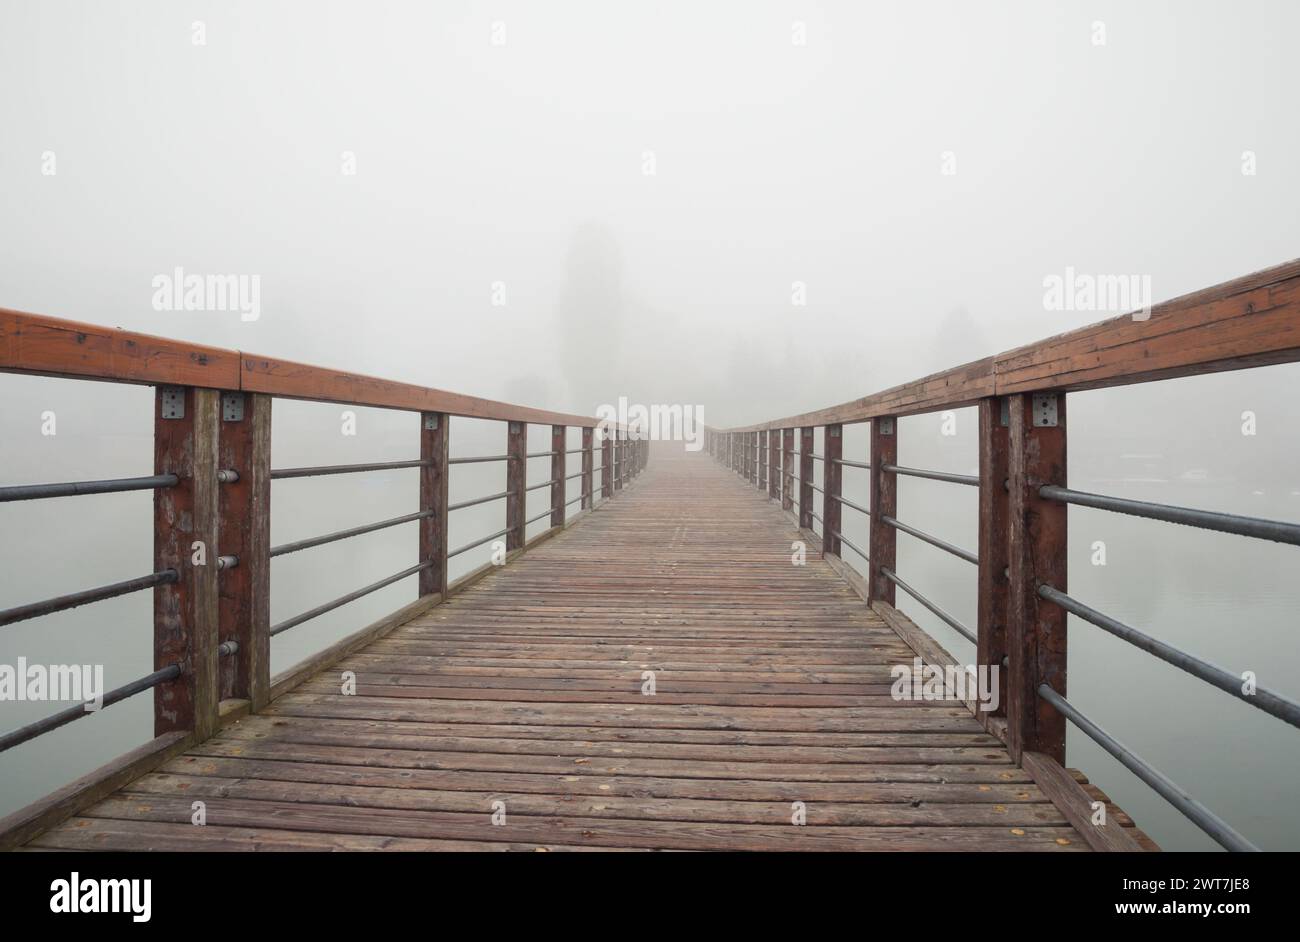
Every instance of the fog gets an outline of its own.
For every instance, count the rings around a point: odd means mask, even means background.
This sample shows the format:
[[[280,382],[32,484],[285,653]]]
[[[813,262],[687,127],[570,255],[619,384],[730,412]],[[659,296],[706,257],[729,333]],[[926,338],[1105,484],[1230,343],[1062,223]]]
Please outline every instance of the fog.
[[[1300,8],[1292,3],[680,3],[25,2],[0,1],[0,306],[221,346],[586,415],[617,400],[698,406],[711,426],[746,424],[836,403],[1122,312],[1046,309],[1045,279],[1074,272],[1147,277],[1156,302],[1300,256],[1300,130],[1294,121]],[[1300,521],[1300,370],[1287,366],[1076,395],[1071,402],[1071,481],[1106,492]],[[1100,608],[1295,697],[1296,550],[1072,511],[1072,583]],[[1300,773],[1300,740],[1281,724],[1072,623],[1072,697],[1260,844],[1297,849],[1300,827],[1282,786]],[[0,374],[0,484],[149,474],[151,457],[150,389]],[[0,505],[0,608],[143,574],[151,561],[149,494]],[[149,600],[141,595],[0,629],[0,658],[105,662],[111,686],[150,670]],[[0,815],[148,738],[147,696],[0,756]],[[340,406],[276,402],[273,466],[409,459],[419,454],[416,416],[359,408],[356,436],[341,435]],[[416,536],[409,526],[278,560],[273,569],[273,621],[412,565]],[[274,485],[273,543],[414,511],[414,471]],[[1072,735],[1069,754],[1164,846],[1201,847],[1208,843],[1087,741]],[[175,271],[258,277],[260,312],[156,310],[154,278]],[[275,640],[277,670],[415,597],[410,579]],[[975,465],[974,413],[963,409],[950,437],[934,415],[900,423],[902,463],[967,472]],[[974,496],[907,481],[899,519],[974,549]],[[900,542],[900,574],[973,623],[973,577],[941,554]],[[500,453],[500,424],[453,420],[452,454]],[[500,528],[501,510],[489,504],[454,520],[452,546]],[[499,471],[458,468],[452,499],[500,491]],[[0,730],[44,716],[50,705],[2,703]],[[974,656],[922,609],[900,605],[964,660]],[[1108,540],[1109,566],[1088,565],[1093,540]],[[864,430],[851,428],[844,453],[867,454]],[[548,430],[531,429],[530,451],[546,448]],[[41,434],[46,411],[57,416],[57,435]]]

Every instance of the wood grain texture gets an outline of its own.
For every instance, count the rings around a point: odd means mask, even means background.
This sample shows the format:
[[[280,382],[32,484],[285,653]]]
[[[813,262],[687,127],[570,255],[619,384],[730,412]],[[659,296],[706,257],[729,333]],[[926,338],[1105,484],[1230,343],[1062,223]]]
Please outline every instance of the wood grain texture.
[[[836,498],[841,497],[842,467],[838,462],[842,456],[842,426],[836,424],[827,426],[824,431],[823,464],[823,554],[828,555],[839,556],[841,552],[841,540],[837,534],[841,531],[842,506]]]
[[[154,474],[176,474],[177,485],[154,490],[154,571],[175,570],[179,576],[176,582],[153,588],[154,640],[154,670],[179,664],[181,676],[153,688],[155,737],[173,731],[192,730],[199,739],[208,736],[216,726],[220,696],[217,647],[219,643],[218,562],[219,550],[217,460],[220,398],[216,390],[181,386],[184,416],[163,419],[164,387],[157,388],[154,403]]]
[[[977,594],[977,664],[997,668],[999,694],[997,708],[984,715],[989,718],[1006,716],[1007,674],[1002,662],[1008,655],[1007,634],[1009,519],[1009,426],[1003,422],[1002,399],[991,397],[980,401],[978,412],[980,486],[979,491],[978,573]]]
[[[896,530],[885,523],[883,517],[897,515],[897,475],[884,471],[884,465],[897,463],[899,422],[891,417],[872,419],[870,433],[869,508],[869,584],[872,601],[879,600],[894,606],[896,595],[894,583],[881,572],[884,567],[894,571],[896,564]]]
[[[508,495],[505,500],[506,548],[508,552],[522,548],[525,541],[527,458],[527,424],[511,421],[507,426],[507,453],[506,490]]]
[[[1007,693],[1008,743],[1013,757],[1019,758],[1022,751],[1040,751],[1064,765],[1066,719],[1036,693],[1044,682],[1063,697],[1067,696],[1066,677],[1068,616],[1063,608],[1039,598],[1037,587],[1046,584],[1067,592],[1068,504],[1041,499],[1037,490],[1044,485],[1066,486],[1066,396],[1056,395],[1057,426],[1035,427],[1030,393],[1009,397],[1009,553],[1007,650],[1010,654]]]
[[[552,426],[551,443],[550,479],[553,483],[550,488],[550,506],[551,510],[550,525],[554,527],[562,526],[565,521],[567,482],[566,460],[567,442],[567,428],[562,425]]]
[[[589,510],[593,506],[594,496],[594,430],[585,427],[581,433],[582,438],[581,471],[582,476],[580,480],[581,490],[580,510]]]
[[[419,469],[418,506],[421,511],[429,511],[432,515],[418,521],[418,561],[431,561],[431,566],[420,571],[418,578],[418,591],[420,596],[446,594],[448,581],[448,537],[450,416],[444,413],[429,413],[421,416],[419,437],[421,460],[428,463]],[[429,418],[435,424],[435,428],[426,428]]]
[[[890,666],[910,663],[915,652],[823,559],[811,543],[806,566],[791,565],[790,543],[801,535],[778,504],[707,457],[664,444],[617,501],[604,503],[447,599],[320,661],[256,715],[245,717],[30,842],[40,849],[297,849],[1088,850],[1076,828],[961,703],[892,699]],[[195,799],[207,802],[207,827],[188,825]],[[341,672],[356,673],[356,695],[341,694]],[[493,824],[494,802],[503,802],[504,823]]]
[[[240,359],[237,351],[192,344],[119,329],[0,308],[0,371],[79,377],[140,384],[162,384],[225,389],[240,389]]]
[[[237,556],[239,565],[218,575],[219,615],[219,641],[235,640],[239,647],[233,656],[220,659],[221,699],[247,699],[253,711],[265,704],[269,696],[270,666],[270,464],[272,399],[268,395],[240,393],[244,401],[243,419],[228,421],[223,416],[219,422],[217,467],[237,471],[238,481],[218,484],[219,554]]]

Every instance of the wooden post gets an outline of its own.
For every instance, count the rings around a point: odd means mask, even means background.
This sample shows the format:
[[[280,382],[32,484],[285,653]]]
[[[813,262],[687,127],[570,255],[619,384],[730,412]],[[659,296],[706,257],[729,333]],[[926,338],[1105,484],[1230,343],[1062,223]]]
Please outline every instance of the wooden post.
[[[838,463],[842,453],[842,427],[839,423],[825,426],[824,438],[823,499],[823,555],[841,555],[841,541],[837,535],[841,530],[841,506],[837,498],[841,495],[842,483],[842,466]]]
[[[613,495],[613,446],[610,429],[602,429],[601,451],[602,455],[601,478],[601,500],[609,500]]]
[[[445,596],[447,588],[449,461],[450,416],[443,413],[422,413],[421,418],[420,445],[421,460],[429,463],[420,468],[419,495],[419,507],[421,511],[429,511],[432,515],[419,520],[419,561],[429,560],[433,564],[419,573],[419,592],[421,596],[437,593]]]
[[[217,390],[188,387],[159,386],[155,393],[154,474],[175,474],[179,479],[176,486],[154,490],[154,571],[176,570],[179,581],[154,588],[154,670],[178,663],[182,675],[154,688],[154,735],[189,729],[204,740],[216,729],[219,709],[218,490],[216,471],[220,398]]]
[[[884,567],[894,571],[896,564],[896,530],[884,523],[883,516],[896,516],[897,500],[897,476],[883,470],[884,464],[894,465],[897,459],[897,420],[893,416],[873,418],[871,422],[869,554],[869,594],[871,599],[895,605],[895,586],[881,571]]]
[[[768,438],[768,494],[770,499],[776,500],[780,493],[779,469],[781,429],[771,429],[767,432]]]
[[[566,473],[567,427],[563,425],[553,425],[551,440],[551,477],[552,483],[550,491],[551,501],[551,510],[550,527],[562,527],[565,521],[567,481],[565,481]]]
[[[978,554],[979,558],[978,591],[977,666],[996,669],[998,681],[998,707],[978,715],[984,720],[1006,715],[1008,673],[1002,662],[1007,655],[1007,636],[1009,512],[1009,407],[1006,398],[988,397],[979,402],[979,462],[980,474]]]
[[[234,569],[223,570],[218,579],[218,642],[235,641],[239,649],[231,656],[219,659],[220,699],[246,699],[252,712],[260,709],[269,699],[270,675],[269,597],[270,583],[270,456],[272,399],[269,395],[222,391],[216,465],[219,470],[236,472],[238,480],[218,483],[218,541],[214,552],[239,559]]]
[[[623,449],[623,437],[626,433],[622,430],[617,428],[614,431],[614,443],[613,452],[615,457],[614,476],[614,487],[616,491],[621,490],[623,486],[624,467],[625,463]]]
[[[782,481],[781,497],[783,510],[789,512],[793,511],[794,501],[793,495],[794,467],[793,460],[795,433],[793,428],[787,428],[783,430]]]
[[[1039,498],[1038,489],[1045,485],[1066,486],[1066,420],[1065,395],[1055,393],[1011,395],[1009,406],[1009,614],[1006,639],[1010,657],[1007,714],[1009,751],[1016,762],[1025,751],[1042,752],[1065,764],[1065,718],[1037,695],[1038,686],[1045,683],[1062,696],[1066,696],[1066,611],[1038,596],[1037,587],[1045,583],[1067,592],[1067,504]]]
[[[582,439],[582,463],[581,470],[582,476],[580,480],[581,492],[580,509],[585,510],[590,509],[594,503],[594,483],[593,479],[594,459],[593,447],[594,431],[589,427],[584,427],[581,433]]]
[[[799,527],[811,530],[813,522],[813,473],[814,429],[810,427],[801,427],[800,432],[800,474]]]
[[[758,437],[758,450],[756,456],[758,470],[757,485],[760,490],[766,489],[768,480],[768,471],[766,455],[767,449],[768,431],[761,431],[757,433]]]
[[[522,548],[525,541],[524,531],[527,463],[526,457],[527,423],[511,421],[507,423],[507,479],[506,488],[508,495],[506,501],[507,552]]]

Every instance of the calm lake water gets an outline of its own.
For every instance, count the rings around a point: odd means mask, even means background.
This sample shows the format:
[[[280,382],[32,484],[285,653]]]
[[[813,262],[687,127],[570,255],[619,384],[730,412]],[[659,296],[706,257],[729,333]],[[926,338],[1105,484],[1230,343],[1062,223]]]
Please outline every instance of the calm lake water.
[[[1261,685],[1300,697],[1300,647],[1295,640],[1300,584],[1295,548],[1079,508],[1070,508],[1070,594],[1130,624],[1236,672],[1254,670]],[[1078,620],[1071,620],[1069,650],[1069,699],[1258,844],[1269,849],[1300,849],[1300,817],[1293,806],[1300,774],[1300,735],[1291,728]],[[151,467],[150,389],[22,377],[6,377],[0,481],[12,484],[147,474]],[[0,505],[0,608],[147,573],[151,567],[151,495],[138,493]],[[1071,483],[1080,489],[1300,521],[1300,485],[1192,474],[1162,458],[1160,441],[1135,458],[1096,421],[1099,400],[1071,397]],[[7,627],[0,634],[0,662],[103,663],[109,688],[151,671],[151,605],[146,592]],[[151,738],[151,698],[145,694],[0,755],[0,814],[13,810]],[[274,482],[271,540],[280,543],[412,512],[418,499],[415,470]],[[286,618],[411,565],[416,553],[415,526],[408,525],[279,558],[272,563],[272,621]],[[273,467],[416,458],[416,416],[359,408],[356,436],[342,436],[339,406],[276,401]],[[1088,739],[1071,729],[1067,764],[1082,769],[1166,849],[1213,848],[1209,840]],[[975,489],[904,477],[900,482],[899,519],[973,551],[978,546]],[[412,577],[275,638],[272,671],[281,670],[416,597]],[[899,535],[898,573],[966,624],[975,624],[975,568],[905,535]],[[937,416],[904,419],[900,424],[900,463],[963,472],[975,471],[974,412],[960,410],[954,436],[942,436]],[[452,455],[500,454],[505,434],[501,424],[455,419]],[[457,546],[502,527],[503,506],[492,504],[452,514],[450,544]],[[468,465],[455,469],[453,501],[503,490],[504,469],[497,465]],[[973,660],[972,646],[900,592],[900,607],[964,662]],[[2,703],[0,728],[11,729],[51,712],[49,704]],[[866,428],[847,428],[845,457],[868,458]],[[866,472],[845,469],[845,495],[866,505]],[[866,527],[861,515],[845,510],[844,533],[866,547]],[[486,545],[453,562],[452,578],[487,560]],[[40,436],[40,414],[49,409],[58,414],[58,435]],[[549,448],[549,429],[531,428],[529,451]],[[529,484],[548,478],[548,459],[530,461]],[[546,490],[530,493],[529,516],[546,505]],[[1106,565],[1092,564],[1097,541],[1105,543]],[[1100,453],[1117,457],[1111,464],[1075,460]]]

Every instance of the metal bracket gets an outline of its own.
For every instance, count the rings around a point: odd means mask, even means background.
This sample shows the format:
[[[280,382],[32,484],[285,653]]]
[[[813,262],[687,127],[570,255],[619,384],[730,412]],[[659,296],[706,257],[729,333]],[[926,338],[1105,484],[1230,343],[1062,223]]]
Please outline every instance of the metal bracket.
[[[161,391],[161,419],[183,419],[185,415],[185,392],[184,387],[176,386],[162,386]]]
[[[876,420],[879,424],[879,434],[883,436],[892,436],[894,433],[894,419],[889,417],[884,417]]]
[[[999,401],[1000,403],[1000,425],[1003,427],[1009,427],[1010,423],[1010,401],[1008,397],[1001,397]]]
[[[426,430],[436,430],[439,426],[439,418],[438,413],[424,413],[423,418],[423,428]]]
[[[221,399],[222,417],[225,422],[241,422],[244,417],[245,402],[243,393],[233,392],[222,392]]]
[[[832,437],[840,437],[841,429],[837,426],[827,427],[827,433]]]
[[[1057,393],[1033,393],[1032,398],[1033,427],[1057,427],[1058,423]]]
[[[508,422],[508,429],[509,433],[514,434],[521,432],[521,427],[520,423],[516,422]]]

